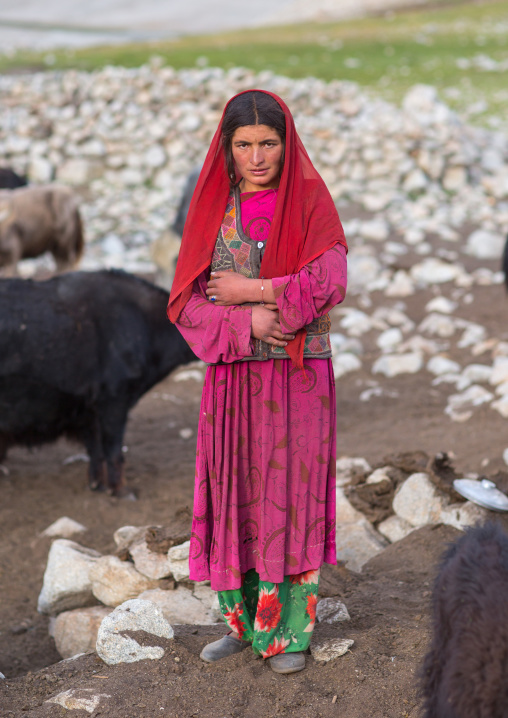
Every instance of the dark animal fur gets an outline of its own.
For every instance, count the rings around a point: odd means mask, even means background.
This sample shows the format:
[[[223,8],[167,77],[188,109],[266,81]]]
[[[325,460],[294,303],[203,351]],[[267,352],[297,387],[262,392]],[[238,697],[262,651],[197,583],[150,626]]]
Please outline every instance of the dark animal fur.
[[[27,185],[27,177],[19,175],[11,169],[9,168],[0,167],[0,189],[13,189]]]
[[[178,366],[194,360],[195,356],[176,328],[166,317],[168,293],[150,283],[120,271],[71,272],[42,282],[18,279],[0,279],[0,462],[10,446],[17,444],[29,446],[53,441],[63,435],[83,443],[90,457],[90,484],[92,488],[103,488],[106,470],[110,489],[117,494],[122,491],[122,442],[129,411],[145,392]]]
[[[430,649],[425,659],[422,674],[422,690],[425,701],[424,718],[508,718],[508,537],[501,527],[491,522],[484,526],[471,529],[446,551],[435,585],[433,596],[433,636]]]

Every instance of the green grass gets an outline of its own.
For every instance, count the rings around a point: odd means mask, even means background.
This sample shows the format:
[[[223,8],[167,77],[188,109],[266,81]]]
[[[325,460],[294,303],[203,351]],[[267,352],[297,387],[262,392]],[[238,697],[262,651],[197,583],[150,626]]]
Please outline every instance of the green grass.
[[[507,72],[486,72],[473,68],[464,71],[457,67],[457,60],[484,54],[497,61],[508,61],[508,0],[469,2],[454,0],[432,9],[405,11],[379,17],[331,24],[307,24],[245,30],[208,36],[186,37],[176,41],[91,48],[75,51],[58,51],[48,54],[19,53],[10,58],[0,56],[0,71],[47,68],[72,68],[94,70],[110,64],[132,67],[141,65],[155,55],[176,68],[192,67],[201,64],[223,67],[244,66],[257,71],[268,70],[295,78],[313,76],[328,80],[352,80],[386,98],[398,102],[411,85],[420,82],[435,85],[451,105],[463,111],[474,102],[485,101],[487,110],[478,113],[477,120],[481,121],[491,114],[505,114],[508,98]]]

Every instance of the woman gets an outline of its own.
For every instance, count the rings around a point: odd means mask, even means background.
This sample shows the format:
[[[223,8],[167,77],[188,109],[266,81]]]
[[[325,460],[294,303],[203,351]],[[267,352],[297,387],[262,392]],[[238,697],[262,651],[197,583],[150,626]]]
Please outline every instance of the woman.
[[[314,626],[320,566],[325,562],[335,564],[335,390],[331,360],[328,310],[344,299],[346,280],[346,241],[333,201],[298,137],[291,114],[281,99],[271,93],[255,90],[239,94],[228,103],[212,143],[194,193],[185,228],[168,313],[198,357],[208,363],[200,414],[189,578],[197,581],[208,580],[218,593],[222,614],[233,632],[204,648],[200,657],[209,662],[237,653],[251,643],[254,651],[269,660],[273,670],[284,674],[302,670]]]

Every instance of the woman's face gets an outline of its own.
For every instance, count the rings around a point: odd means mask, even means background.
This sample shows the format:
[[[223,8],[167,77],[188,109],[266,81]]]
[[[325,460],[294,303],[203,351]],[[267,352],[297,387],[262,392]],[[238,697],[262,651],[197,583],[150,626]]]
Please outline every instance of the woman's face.
[[[237,168],[242,177],[240,187],[243,192],[260,191],[266,189],[278,187],[283,151],[283,144],[278,132],[274,129],[265,125],[247,125],[237,129],[232,138],[232,153]]]

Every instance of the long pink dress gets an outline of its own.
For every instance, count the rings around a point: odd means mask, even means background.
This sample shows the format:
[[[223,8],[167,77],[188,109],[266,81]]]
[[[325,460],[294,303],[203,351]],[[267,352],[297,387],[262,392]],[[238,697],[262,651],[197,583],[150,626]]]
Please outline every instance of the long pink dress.
[[[335,533],[335,460],[336,426],[335,383],[330,359],[304,359],[305,373],[295,368],[289,359],[239,362],[243,357],[252,356],[250,306],[218,307],[206,298],[207,272],[195,280],[192,294],[176,325],[198,357],[208,363],[224,362],[207,368],[199,418],[194,505],[190,559],[190,578],[195,581],[210,580],[214,591],[240,588],[243,573],[254,567],[262,580],[280,584],[285,577],[320,567],[323,562],[336,564]],[[285,332],[293,332],[309,323],[343,300],[346,287],[346,252],[338,243],[296,274],[272,280],[282,327]],[[273,189],[242,196],[242,223],[245,233],[253,239],[266,241],[275,205]]]

